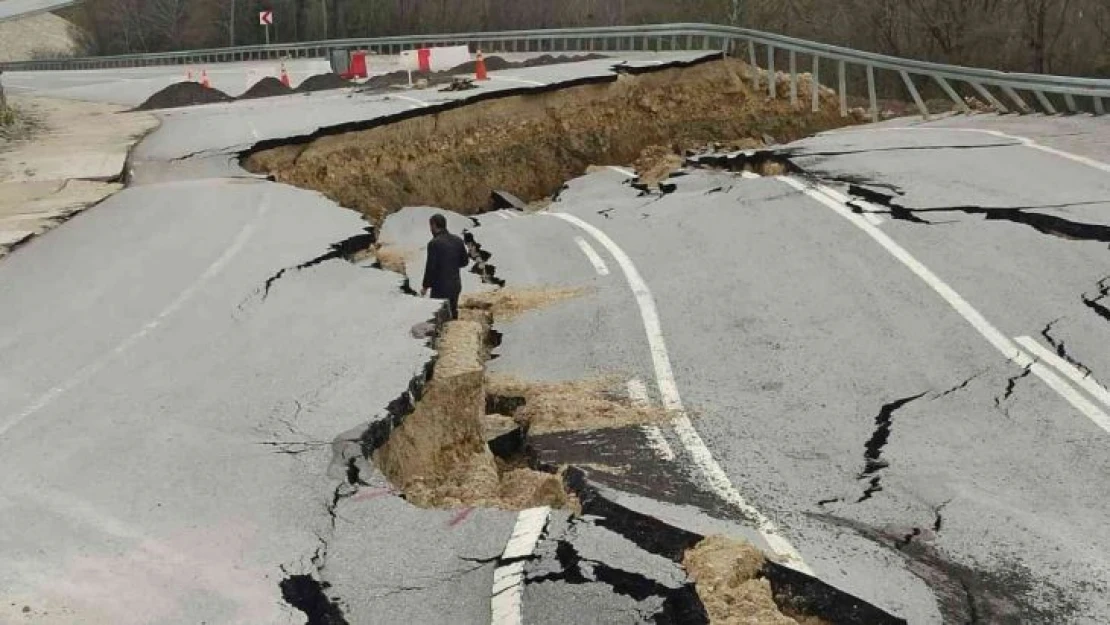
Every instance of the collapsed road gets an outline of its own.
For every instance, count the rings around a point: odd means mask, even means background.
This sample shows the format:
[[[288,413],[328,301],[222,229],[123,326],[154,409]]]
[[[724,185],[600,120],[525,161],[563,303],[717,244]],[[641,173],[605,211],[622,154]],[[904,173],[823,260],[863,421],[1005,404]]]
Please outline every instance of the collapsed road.
[[[514,72],[511,80],[460,95],[413,93],[412,100],[346,93],[180,110],[133,152],[129,188],[0,262],[0,500],[12,528],[0,538],[0,615],[6,623],[724,623],[729,610],[750,610],[762,623],[1104,623],[1108,564],[1105,156],[1023,136],[1009,119],[973,118],[982,128],[845,129],[769,150],[740,172],[720,168],[721,159],[668,159],[670,167],[637,180],[643,144],[560,161],[560,175],[523,180],[506,194],[532,201],[555,192],[545,209],[486,211],[472,200],[456,200],[445,186],[407,184],[401,167],[367,194],[346,196],[295,168],[333,166],[346,132],[390,132],[364,120],[399,116],[393,122],[459,113],[454,100],[539,82],[540,92],[596,80],[596,104],[614,61]],[[467,274],[468,325],[444,325],[440,306],[412,296],[406,284],[419,284],[428,215],[423,203],[474,213],[450,216],[450,229],[467,232],[477,273]],[[685,128],[665,99],[645,101],[660,119],[673,120],[665,153],[706,141]],[[353,160],[336,177],[349,189],[375,168]],[[618,121],[588,128],[596,141],[628,132]],[[785,140],[843,124],[801,121]],[[763,125],[720,139],[765,144]],[[299,153],[268,165],[248,162],[268,149]],[[1033,224],[1038,214],[1077,224],[1078,231]],[[409,181],[444,175],[434,157]],[[773,556],[771,560],[706,535],[743,541]],[[716,558],[737,570],[728,583],[714,579]],[[476,150],[473,159],[487,168],[504,163]],[[520,124],[529,132],[551,120],[541,114]],[[1064,182],[1045,188],[1020,172]],[[460,198],[481,197],[484,190],[466,186]],[[268,182],[264,175],[321,192]],[[240,151],[255,174],[237,168]]]

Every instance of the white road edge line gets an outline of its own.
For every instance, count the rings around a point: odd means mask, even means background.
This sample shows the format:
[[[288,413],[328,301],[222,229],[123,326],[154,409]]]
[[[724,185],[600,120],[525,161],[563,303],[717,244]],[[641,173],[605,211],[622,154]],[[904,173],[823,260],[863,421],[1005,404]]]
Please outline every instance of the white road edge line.
[[[829,197],[839,203],[847,206],[850,201],[858,205],[865,211],[858,214],[872,224],[878,226],[883,223],[882,217],[866,211],[873,210],[881,210],[870,203],[862,200],[855,200],[833,188],[820,184],[816,184],[816,189]]]
[[[675,461],[676,455],[659,427],[654,425],[646,425],[641,428],[648,440],[648,444],[660,459],[670,462]],[[632,378],[627,383],[628,394],[632,404],[637,407],[648,407],[650,403],[646,386],[640,378]]]
[[[501,557],[502,565],[495,570],[491,596],[491,625],[519,625],[523,624],[522,600],[525,559],[532,555],[547,523],[551,509],[547,507],[539,507],[521,511],[518,515],[514,528]]]
[[[587,257],[599,276],[606,276],[610,273],[608,268],[604,261],[601,257],[587,241],[581,237],[574,237],[576,243],[581,250]]]
[[[1108,408],[1110,408],[1110,390],[1101,384],[1091,375],[1085,375],[1081,370],[1040,344],[1030,336],[1022,336],[1014,339],[1018,344],[1024,347],[1036,357],[1045,362],[1069,379],[1074,384],[1092,396]]]
[[[1110,174],[1110,164],[1087,157],[1043,145],[1028,137],[1009,134],[1001,131],[973,128],[964,128],[937,126],[921,126],[919,127],[899,127],[868,129],[859,129],[839,131],[844,133],[855,132],[881,132],[904,131],[942,131],[965,132],[985,134],[1004,139],[1013,140],[1026,147],[1038,150],[1097,169]]]
[[[269,211],[269,198],[267,194],[261,199],[258,209],[252,219],[246,223],[222,254],[191,284],[186,288],[166,307],[140,329],[123,340],[110,352],[82,368],[69,378],[49,390],[18,414],[0,423],[0,435],[3,435],[28,417],[50,404],[54,399],[94,376],[114,359],[128,350],[163,323],[169,317],[174,314],[181,308],[214,277],[218,275],[243,248],[254,233],[261,219]]]
[[[635,178],[639,175],[630,170],[623,168],[615,166],[608,166],[608,170],[609,169],[616,172],[631,178]]]
[[[490,74],[489,77],[494,80],[506,81],[532,85],[537,86],[546,86],[547,83],[537,81],[505,76],[501,76]]]
[[[627,382],[627,386],[629,397],[633,405],[639,407],[645,407],[649,405],[650,401],[645,383],[640,378],[632,378]]]
[[[421,100],[400,94],[389,94],[393,97],[404,100],[414,103],[420,107],[425,107],[430,106],[430,103],[425,102]]]
[[[744,170],[740,172],[741,178],[746,179],[758,179],[764,177],[759,174],[754,172]]]
[[[606,233],[575,216],[563,213],[542,213],[551,217],[562,219],[586,232],[605,248],[618,262],[638,304],[651,352],[657,383],[664,407],[674,415],[672,424],[679,439],[710,489],[755,522],[757,530],[771,550],[785,560],[784,564],[806,574],[812,574],[812,570],[803,561],[800,554],[780,532],[774,523],[746,501],[730,481],[727,475],[712,455],[685,412],[673,373],[653,294],[630,258]]]
[[[498,217],[507,220],[511,218],[503,211],[499,211],[495,213]]]
[[[934,290],[959,314],[963,317],[1006,358],[1022,368],[1028,368],[1068,402],[1102,428],[1110,433],[1110,418],[1050,370],[1036,361],[1002,333],[952,288],[881,230],[871,224],[847,207],[803,182],[787,176],[778,176],[779,180],[807,195],[851,222],[866,233]]]

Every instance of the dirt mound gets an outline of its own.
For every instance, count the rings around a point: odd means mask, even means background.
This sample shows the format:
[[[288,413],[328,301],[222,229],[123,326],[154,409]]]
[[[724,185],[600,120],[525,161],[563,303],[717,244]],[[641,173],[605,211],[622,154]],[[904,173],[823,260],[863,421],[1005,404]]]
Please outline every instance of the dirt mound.
[[[338,89],[348,87],[355,86],[355,84],[334,73],[327,73],[310,77],[297,86],[294,91],[298,93],[305,93],[324,90]]]
[[[340,204],[360,211],[375,221],[404,206],[436,206],[470,215],[489,209],[493,190],[503,190],[530,202],[552,195],[569,179],[581,175],[589,165],[625,165],[636,160],[647,146],[662,145],[682,150],[717,142],[760,141],[765,134],[784,142],[858,121],[840,116],[837,96],[824,88],[819,93],[822,106],[816,114],[806,106],[792,107],[787,98],[773,99],[751,88],[751,68],[735,59],[721,59],[682,68],[666,68],[635,75],[621,75],[611,82],[575,86],[543,93],[506,96],[362,130],[259,151],[245,159],[245,166],[254,173],[272,174],[280,182],[319,191]],[[802,102],[808,102],[810,81],[804,83]]]
[[[293,89],[285,85],[277,78],[271,76],[264,78],[254,85],[236,99],[242,100],[280,96],[295,93]]]
[[[207,88],[196,82],[182,82],[168,86],[153,95],[133,110],[140,111],[174,108],[196,105],[232,101],[232,97],[217,89]]]
[[[686,552],[682,563],[688,575],[695,583],[696,591],[708,614],[712,625],[798,625],[798,621],[783,614],[773,599],[770,581],[759,576],[766,559],[761,552],[748,543],[722,536],[710,536]]]
[[[569,56],[561,55],[557,56],[547,55],[543,55],[526,60],[518,65],[522,67],[535,67],[577,62],[605,59],[610,57],[600,54],[592,53],[585,55],[579,55]]]

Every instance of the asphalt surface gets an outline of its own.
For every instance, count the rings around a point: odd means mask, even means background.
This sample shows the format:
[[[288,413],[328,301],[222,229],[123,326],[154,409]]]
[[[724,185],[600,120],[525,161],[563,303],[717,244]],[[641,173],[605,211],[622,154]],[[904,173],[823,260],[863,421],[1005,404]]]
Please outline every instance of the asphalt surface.
[[[1104,555],[1110,535],[1101,525],[1107,511],[1106,471],[1109,434],[1041,381],[1001,355],[938,294],[842,217],[782,181],[699,171],[674,179],[676,192],[643,198],[611,169],[576,181],[550,209],[578,216],[608,234],[628,254],[654,293],[679,387],[711,451],[749,502],[775,519],[820,578],[915,622],[1105,622],[1110,569]],[[1107,277],[1107,241],[1054,235],[1014,220],[942,208],[984,206],[1045,214],[1098,228],[1110,223],[1105,203],[1106,172],[999,137],[938,129],[878,132],[842,131],[801,142],[786,151],[801,168],[846,192],[848,179],[888,193],[931,224],[892,218],[883,206],[867,205],[883,219],[880,228],[936,273],[1009,337],[1030,336],[1051,353],[1064,344],[1068,356],[1098,381],[1110,376],[1105,348],[1110,327],[1091,305]],[[482,234],[509,284],[580,284],[594,289],[590,296],[530,316],[502,329],[505,340],[493,367],[549,380],[604,373],[653,379],[632,294],[609,255],[600,252],[612,272],[600,277],[574,244],[575,229],[541,215],[497,223]]]
[[[583,295],[497,325],[504,338],[489,369],[532,380],[579,380],[602,376],[643,383],[647,402],[669,405],[674,391],[660,381],[659,348],[665,349],[689,417],[715,462],[748,506],[739,507],[708,479],[705,456],[678,427],[616,429],[535,438],[533,453],[544,462],[582,465],[584,517],[554,511],[523,573],[523,623],[697,623],[689,582],[675,563],[690,536],[724,532],[773,549],[765,519],[774,524],[820,580],[914,623],[1102,623],[1109,613],[1108,432],[1061,393],[999,351],[952,305],[852,220],[866,216],[1009,339],[1028,337],[1091,372],[1081,381],[1108,380],[1106,271],[1105,168],[1034,147],[1017,136],[1091,159],[1105,158],[1100,121],[978,118],[939,121],[925,130],[842,131],[800,142],[779,154],[807,172],[794,185],[821,183],[871,200],[838,213],[784,180],[693,169],[672,179],[673,193],[640,194],[620,170],[605,169],[571,182],[548,211],[576,217],[595,232],[554,216],[504,211],[451,222],[478,238],[508,286],[583,286]],[[419,91],[396,96],[339,92],[175,111],[132,153],[132,187],[15,252],[0,264],[0,472],[0,506],[16,531],[0,534],[0,621],[16,623],[302,623],[338,610],[346,622],[488,623],[492,591],[517,514],[498,510],[419,510],[406,503],[355,450],[367,424],[382,422],[433,356],[409,328],[436,315],[438,304],[403,294],[401,276],[344,260],[342,250],[366,243],[365,222],[319,195],[259,180],[236,168],[234,153],[260,140],[310,134],[320,127],[420,108],[453,95]],[[411,253],[409,279],[418,284],[428,208],[412,208],[389,218],[379,237]],[[572,80],[609,71],[609,61],[515,71],[483,89]],[[1110,411],[1088,387],[1062,379],[1100,414]],[[645,292],[657,308],[659,336],[645,334]],[[950,129],[960,125],[1007,132],[1011,138]],[[644,282],[630,289],[627,266]]]

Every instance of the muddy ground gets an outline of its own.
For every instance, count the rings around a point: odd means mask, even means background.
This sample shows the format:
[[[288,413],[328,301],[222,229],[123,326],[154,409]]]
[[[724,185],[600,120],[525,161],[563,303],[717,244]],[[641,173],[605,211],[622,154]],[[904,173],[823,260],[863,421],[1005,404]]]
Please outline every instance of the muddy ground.
[[[808,107],[793,109],[787,99],[770,99],[762,92],[753,92],[748,65],[726,57],[686,67],[666,68],[634,75],[622,74],[613,82],[572,86],[543,93],[512,95],[366,129],[258,151],[244,158],[244,166],[252,172],[273,175],[277,181],[321,192],[343,206],[359,210],[375,223],[404,206],[433,205],[465,214],[477,214],[489,208],[491,191],[501,189],[531,202],[554,194],[566,180],[583,174],[589,165],[634,163],[648,146],[668,146],[676,152],[710,143],[771,140],[785,142],[858,121],[855,117],[841,118],[835,94],[822,88],[820,112],[810,113]],[[808,95],[812,83],[803,77],[801,92]]]

